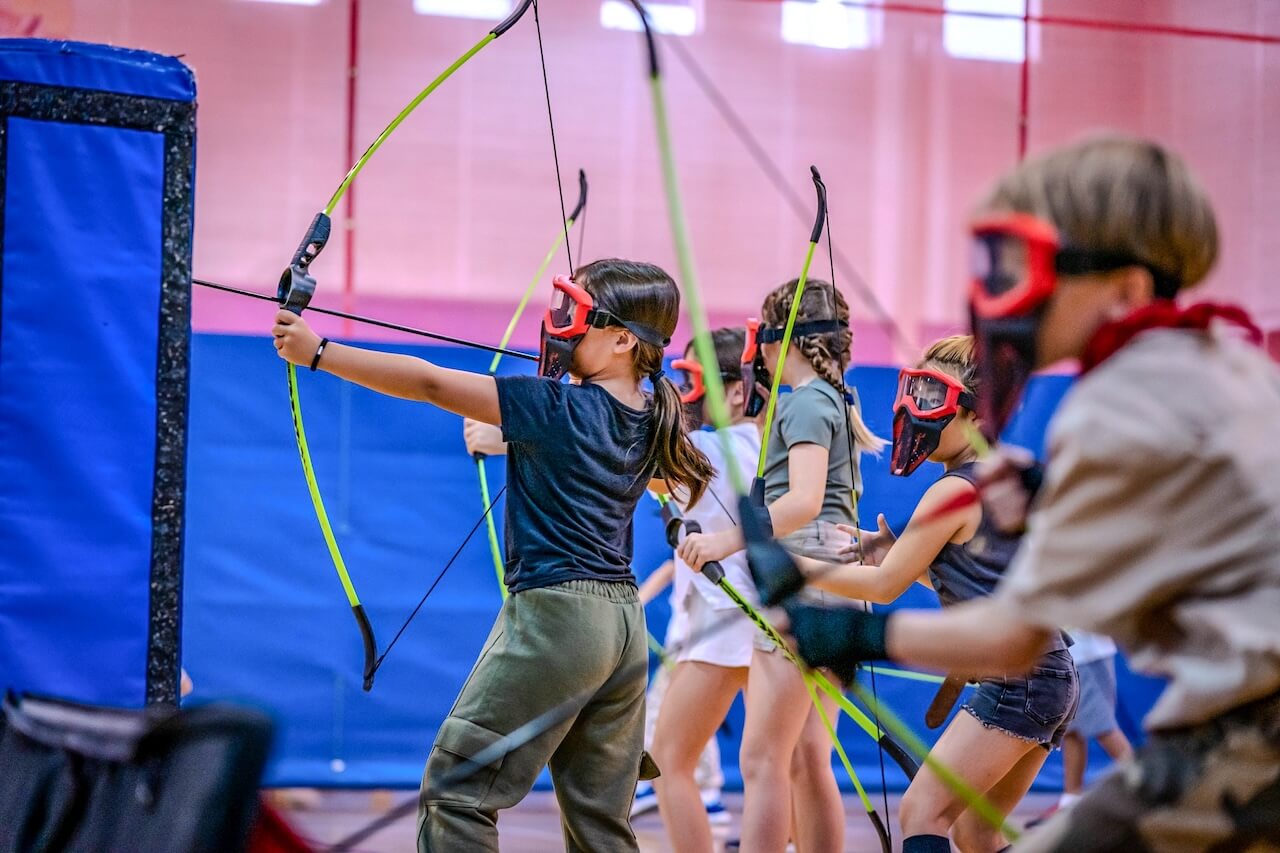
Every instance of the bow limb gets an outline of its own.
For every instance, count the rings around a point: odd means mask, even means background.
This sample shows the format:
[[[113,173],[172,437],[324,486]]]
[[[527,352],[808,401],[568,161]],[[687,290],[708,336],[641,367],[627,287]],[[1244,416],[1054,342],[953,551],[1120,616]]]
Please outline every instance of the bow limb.
[[[816,216],[786,323],[776,366],[772,372],[772,381],[766,409],[756,476],[757,482],[763,478],[766,463],[767,451],[783,374],[783,369],[788,353],[813,257],[826,225],[827,215],[827,199],[826,188],[816,167],[811,165],[811,176],[818,199]]]
[[[587,203],[588,185],[584,169],[578,169],[579,195],[576,205],[566,218],[551,247],[545,255],[534,276],[522,295],[508,323],[498,346],[498,350],[506,350],[517,326],[534,292],[543,281],[547,270],[573,226],[582,214]],[[489,550],[500,592],[504,600],[508,595],[505,579],[505,564],[493,516],[490,511],[485,518]],[[484,454],[472,454],[477,468],[477,476],[482,506],[489,507],[491,502]],[[495,375],[504,352],[496,351],[488,369],[489,375]]]
[[[746,499],[747,487],[738,469],[728,428],[731,420],[704,304],[701,297],[676,170],[656,45],[647,13],[639,0],[630,0],[641,20],[647,47],[651,97],[669,217],[689,315],[694,331],[695,350],[702,365],[709,413],[719,435],[731,483],[736,493],[742,497],[743,510],[754,511]],[[886,853],[890,850],[885,834],[879,834]],[[874,816],[872,820],[878,831],[884,824]],[[836,742],[834,727],[828,725],[829,736]],[[867,797],[868,815],[874,815],[874,808]],[[815,185],[822,189],[820,178],[814,169]],[[769,624],[757,612],[758,624]],[[810,260],[814,249],[815,237],[808,252]],[[825,220],[825,203],[820,217]],[[845,764],[852,777],[852,766]],[[795,660],[784,644],[782,648]],[[855,787],[861,788],[860,782],[854,781]],[[721,578],[722,588],[728,583]]]
[[[308,269],[327,243],[330,230],[330,217],[356,177],[386,140],[425,99],[477,53],[512,27],[535,1],[523,0],[510,16],[495,27],[433,80],[398,113],[345,175],[322,212],[316,215],[290,265],[282,275],[278,289],[278,300],[283,307],[300,315],[308,306],[317,284]],[[362,688],[366,691],[372,690],[374,677],[380,661],[372,627],[356,592],[330,524],[315,474],[307,441],[298,392],[295,366],[289,363],[287,370],[290,405],[297,445],[312,504],[332,561],[350,605],[362,639],[364,659]]]
[[[522,0],[509,16],[488,32],[485,36],[438,75],[399,112],[366,150],[348,172],[331,197],[324,210],[326,215],[331,215],[356,177],[380,147],[410,114],[443,83],[480,51],[515,25],[534,2],[534,0]]]

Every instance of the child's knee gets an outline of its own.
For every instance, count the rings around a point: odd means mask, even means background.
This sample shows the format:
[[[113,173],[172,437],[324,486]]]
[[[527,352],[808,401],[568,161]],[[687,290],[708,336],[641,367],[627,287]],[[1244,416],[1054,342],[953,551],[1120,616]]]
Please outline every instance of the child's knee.
[[[957,849],[965,853],[992,853],[1006,847],[1008,842],[999,832],[971,814],[966,812],[955,824],[952,830],[952,837]]]
[[[946,835],[950,827],[941,807],[934,799],[923,794],[915,787],[909,787],[904,794],[899,806],[899,822],[904,835],[929,834]]]

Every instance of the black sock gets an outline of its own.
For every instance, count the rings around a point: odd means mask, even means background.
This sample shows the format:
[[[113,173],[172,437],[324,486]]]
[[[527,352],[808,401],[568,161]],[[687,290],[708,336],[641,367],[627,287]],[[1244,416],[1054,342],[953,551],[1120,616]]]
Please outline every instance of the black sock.
[[[930,835],[915,835],[904,839],[901,853],[951,853],[952,849],[949,840],[946,836]]]

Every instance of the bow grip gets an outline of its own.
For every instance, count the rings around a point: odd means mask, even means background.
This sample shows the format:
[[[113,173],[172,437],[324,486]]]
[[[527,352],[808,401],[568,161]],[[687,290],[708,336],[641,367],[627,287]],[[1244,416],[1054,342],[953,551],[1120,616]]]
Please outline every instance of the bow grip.
[[[300,315],[309,304],[316,288],[316,281],[309,273],[309,266],[326,246],[331,230],[331,220],[327,214],[320,212],[314,218],[288,267],[283,272],[278,283],[277,300],[284,309]]]
[[[701,572],[706,578],[714,584],[719,584],[720,581],[725,578],[725,573],[721,564],[717,561],[709,561],[702,566]],[[692,520],[685,520],[683,523],[685,531],[689,534],[702,533],[702,529],[699,522]]]

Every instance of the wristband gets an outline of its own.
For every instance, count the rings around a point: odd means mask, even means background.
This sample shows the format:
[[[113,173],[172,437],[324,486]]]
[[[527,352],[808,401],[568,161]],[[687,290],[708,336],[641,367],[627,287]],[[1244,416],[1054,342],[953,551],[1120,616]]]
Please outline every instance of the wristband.
[[[312,372],[316,371],[325,348],[330,341],[327,337],[322,339],[310,364],[310,371]]]

